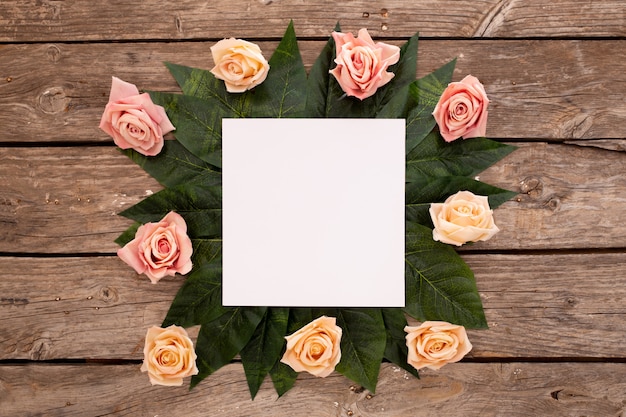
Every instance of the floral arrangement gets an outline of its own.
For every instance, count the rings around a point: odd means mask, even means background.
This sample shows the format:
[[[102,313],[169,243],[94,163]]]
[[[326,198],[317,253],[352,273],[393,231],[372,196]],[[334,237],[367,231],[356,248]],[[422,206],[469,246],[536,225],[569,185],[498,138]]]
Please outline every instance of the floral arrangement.
[[[240,39],[224,39],[211,48],[215,66],[210,71],[165,63],[184,94],[140,93],[135,86],[114,77],[109,100],[99,125],[125,153],[165,187],[120,214],[136,222],[115,241],[121,245],[118,256],[139,274],[145,274],[154,285],[165,276],[180,277],[182,285],[161,325],[147,330],[142,371],[148,372],[151,384],[180,385],[191,375],[191,388],[239,354],[253,399],[268,374],[280,397],[294,385],[299,371],[323,377],[337,371],[374,393],[381,362],[391,361],[414,375],[424,366],[434,369],[459,360],[473,348],[464,329],[488,327],[472,272],[452,247],[489,239],[497,232],[492,210],[516,194],[478,181],[476,175],[512,151],[512,147],[485,138],[489,102],[484,87],[473,75],[451,83],[455,60],[416,81],[417,34],[400,47],[373,41],[365,28],[355,36],[336,28],[307,76],[299,52],[292,23],[268,63],[257,45]],[[325,308],[223,307],[221,300],[221,119],[234,117],[297,118],[401,118],[406,122],[406,173],[405,308]],[[184,328],[200,325],[195,349]],[[423,324],[409,327],[407,315]]]

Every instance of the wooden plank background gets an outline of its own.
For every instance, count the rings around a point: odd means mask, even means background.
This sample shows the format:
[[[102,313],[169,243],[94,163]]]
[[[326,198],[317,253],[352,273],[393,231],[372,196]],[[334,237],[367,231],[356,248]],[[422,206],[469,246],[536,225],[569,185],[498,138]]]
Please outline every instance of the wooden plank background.
[[[3,0],[0,12],[0,268],[4,273],[0,281],[0,416],[410,416],[626,416],[626,153],[626,4],[620,0],[454,0],[326,1],[278,0],[150,1]],[[475,273],[490,329],[469,332],[475,349],[460,363],[423,373],[419,381],[390,364],[383,364],[376,394],[364,391],[337,373],[324,380],[302,375],[293,390],[279,400],[268,382],[254,401],[250,401],[241,365],[236,360],[191,391],[186,388],[153,387],[139,370],[146,327],[160,323],[182,280],[170,277],[153,286],[116,258],[113,240],[130,222],[115,214],[161,188],[159,184],[117,151],[109,137],[97,128],[113,74],[144,89],[178,91],[162,61],[211,68],[209,47],[220,38],[234,36],[257,41],[269,57],[291,18],[294,22],[305,65],[309,68],[337,21],[350,32],[366,26],[374,37],[398,44],[420,31],[418,77],[458,56],[455,81],[470,73],[482,79],[491,100],[488,136],[518,146],[518,150],[480,175],[479,179],[520,193],[494,213],[502,231],[494,238],[461,251]]]

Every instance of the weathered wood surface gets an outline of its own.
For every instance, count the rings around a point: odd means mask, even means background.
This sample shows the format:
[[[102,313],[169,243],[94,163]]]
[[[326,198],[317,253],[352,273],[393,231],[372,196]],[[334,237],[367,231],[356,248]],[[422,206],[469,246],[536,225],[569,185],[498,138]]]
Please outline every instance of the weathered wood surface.
[[[586,0],[409,0],[328,2],[319,0],[144,1],[140,3],[36,0],[3,0],[0,9],[0,270],[0,416],[205,416],[478,416],[626,416],[626,306],[626,88],[626,4],[621,0],[590,1]],[[257,41],[269,56],[290,19],[294,21],[305,66],[309,68],[338,20],[345,31],[368,27],[373,36],[399,45],[416,31],[420,32],[418,77],[457,57],[456,81],[469,72],[482,80],[491,99],[488,136],[520,145],[517,151],[480,175],[482,180],[520,193],[495,212],[502,231],[494,239],[463,249],[462,256],[474,270],[490,329],[469,332],[474,349],[462,363],[423,373],[420,381],[389,365],[383,365],[376,395],[370,398],[337,373],[323,380],[301,375],[294,389],[279,400],[268,382],[251,403],[240,363],[233,363],[201,383],[196,389],[152,387],[138,370],[146,327],[160,323],[182,281],[171,277],[154,286],[115,257],[113,239],[131,222],[115,214],[161,188],[159,184],[117,151],[97,127],[113,74],[152,91],[179,91],[162,61],[206,68],[212,67],[209,48],[217,39],[233,36]]]
[[[489,137],[513,139],[541,139],[555,141],[566,139],[601,139],[626,137],[626,109],[623,104],[626,93],[626,40],[515,40],[507,41],[485,40],[422,40],[419,47],[418,76],[422,76],[458,56],[455,81],[469,73],[480,77],[491,99],[488,130]],[[0,46],[0,127],[0,142],[20,143],[35,142],[109,142],[110,138],[98,129],[97,123],[107,99],[112,74],[135,84],[142,89],[161,91],[178,91],[176,83],[162,63],[166,61],[208,69],[212,66],[209,48],[212,43],[177,43],[49,44],[20,44]],[[322,41],[300,41],[303,62],[309,67],[324,46]],[[276,46],[276,41],[261,44],[268,56]]]
[[[0,252],[15,253],[112,253],[118,249],[113,240],[133,222],[115,214],[162,188],[155,180],[112,147],[37,147],[33,148],[0,148],[0,220],[3,230],[0,240]],[[546,143],[516,143],[519,149],[480,175],[480,180],[521,193],[518,197],[504,204],[495,214],[502,231],[490,241],[473,245],[470,249],[495,249],[499,250],[568,248],[577,249],[626,247],[626,225],[624,221],[626,186],[626,153],[599,149]]]
[[[160,324],[181,282],[181,278],[166,278],[154,286],[143,276],[138,276],[116,257],[64,258],[28,258],[2,257],[0,261],[0,269],[9,279],[0,282],[0,360],[19,359],[42,360],[73,358],[142,360],[143,338],[148,327]],[[464,258],[474,271],[490,329],[469,332],[474,348],[468,357],[484,359],[495,358],[624,358],[623,350],[626,343],[626,307],[623,302],[626,297],[626,286],[622,285],[626,268],[626,257],[622,252],[588,254],[535,254],[517,255],[465,254]],[[588,279],[588,265],[593,265],[593,280]]]
[[[77,0],[3,0],[0,16],[0,42],[166,39],[218,39],[232,36],[252,38],[279,37],[291,18],[302,36],[326,36],[339,20],[344,30],[356,31],[361,27],[368,27],[375,36],[407,37],[417,30],[426,37],[557,37],[576,36],[589,37],[624,36],[626,32],[626,17],[622,0],[585,1],[581,0],[487,0],[483,1],[463,0],[400,0],[374,1],[360,0],[343,2],[288,0],[217,0],[206,2],[187,0],[164,2],[157,0],[143,0],[140,6],[134,2],[88,2]]]
[[[355,388],[347,379],[335,373],[323,380],[303,375],[298,379],[296,387],[279,400],[268,382],[263,385],[254,401],[249,399],[241,365],[231,364],[220,370],[191,391],[186,387],[151,387],[145,384],[145,376],[139,372],[139,365],[31,365],[3,367],[0,377],[0,412],[4,416],[138,416],[152,417],[156,416],[295,417],[428,417],[435,416],[458,417],[527,417],[531,416],[572,417],[588,416],[607,417],[623,416],[626,411],[623,394],[626,390],[626,363],[534,363],[515,362],[511,363],[466,363],[449,365],[438,371],[424,371],[419,380],[388,364],[382,366],[376,395]]]

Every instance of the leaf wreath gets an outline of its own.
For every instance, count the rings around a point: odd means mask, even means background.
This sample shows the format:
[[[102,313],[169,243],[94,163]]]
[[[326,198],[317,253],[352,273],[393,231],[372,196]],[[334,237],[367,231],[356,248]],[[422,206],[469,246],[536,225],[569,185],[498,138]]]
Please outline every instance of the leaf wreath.
[[[162,325],[201,326],[196,346],[198,374],[192,378],[192,387],[240,354],[252,398],[256,395],[264,379],[269,375],[280,397],[294,385],[297,374],[280,360],[285,348],[285,336],[323,314],[336,317],[343,334],[341,341],[342,358],[335,370],[374,393],[381,361],[390,361],[417,376],[417,371],[406,363],[407,352],[403,328],[407,325],[406,314],[419,321],[441,320],[473,328],[486,328],[487,324],[473,274],[454,249],[432,239],[432,224],[428,214],[429,203],[443,201],[456,191],[467,190],[488,196],[493,209],[516,194],[472,179],[479,173],[513,151],[514,147],[483,138],[445,143],[441,137],[432,114],[440,95],[451,80],[456,60],[415,81],[418,37],[413,35],[402,47],[399,63],[389,68],[396,76],[373,96],[362,101],[346,97],[337,82],[329,73],[334,64],[335,46],[331,36],[307,76],[300,54],[294,29],[291,22],[269,62],[271,69],[264,83],[241,94],[228,94],[223,83],[206,70],[165,63],[184,94],[149,92],[154,102],[163,106],[175,127],[175,141],[166,141],[162,152],[154,157],[146,157],[132,150],[122,151],[165,187],[161,190],[119,214],[136,222],[115,241],[122,246],[131,240],[141,223],[157,221],[174,209],[185,219],[194,248],[193,268],[175,297]],[[406,223],[405,308],[348,308],[326,309],[260,307],[223,307],[221,301],[221,119],[242,117],[289,118],[345,117],[350,118],[400,118],[406,120]]]

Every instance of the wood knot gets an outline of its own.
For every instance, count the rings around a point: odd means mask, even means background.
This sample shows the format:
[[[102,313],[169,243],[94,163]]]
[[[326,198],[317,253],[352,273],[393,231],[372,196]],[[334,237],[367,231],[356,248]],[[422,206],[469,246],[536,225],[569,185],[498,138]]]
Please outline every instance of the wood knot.
[[[98,298],[105,302],[109,303],[113,303],[118,301],[119,299],[118,291],[111,287],[108,287],[104,286],[106,287],[101,287],[98,292]]]
[[[41,111],[47,114],[54,114],[62,112],[66,109],[70,101],[62,87],[51,87],[42,93],[39,97],[39,107]]]
[[[553,211],[557,211],[559,210],[561,206],[561,202],[559,198],[557,197],[552,197],[546,202],[546,206]]]
[[[46,50],[46,55],[50,61],[54,62],[58,62],[60,60],[61,56],[61,52],[59,48],[55,45],[50,45]]]
[[[521,193],[528,194],[532,198],[536,198],[540,197],[543,191],[543,184],[539,178],[532,177],[528,177],[520,182],[520,189]]]
[[[47,338],[43,337],[34,341],[29,351],[29,355],[31,360],[44,360],[49,357],[49,353],[51,349],[51,341]]]

